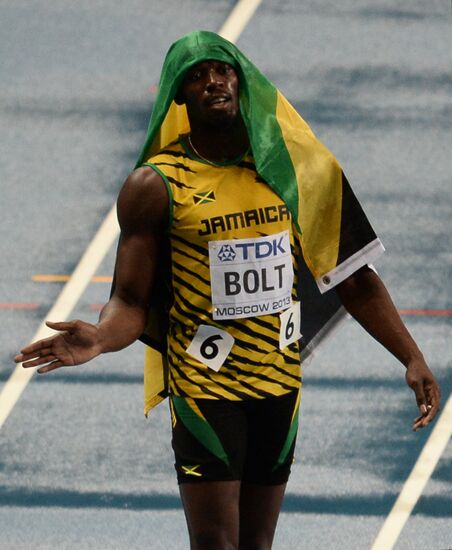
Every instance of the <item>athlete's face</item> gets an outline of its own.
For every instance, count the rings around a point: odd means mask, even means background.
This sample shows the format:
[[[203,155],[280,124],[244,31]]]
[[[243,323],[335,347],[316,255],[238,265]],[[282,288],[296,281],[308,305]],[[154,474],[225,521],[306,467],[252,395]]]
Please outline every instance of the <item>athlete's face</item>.
[[[191,123],[199,122],[203,124],[220,125],[231,123],[238,117],[240,113],[238,89],[239,83],[237,75],[233,67],[225,62],[214,60],[207,60],[190,68],[185,75],[177,97],[178,103],[185,103]]]

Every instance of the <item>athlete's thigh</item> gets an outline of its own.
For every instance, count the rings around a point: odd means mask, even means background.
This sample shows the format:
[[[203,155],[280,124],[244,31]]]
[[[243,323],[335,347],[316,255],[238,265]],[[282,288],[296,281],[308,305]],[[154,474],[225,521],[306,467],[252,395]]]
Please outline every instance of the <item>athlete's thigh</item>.
[[[246,405],[248,409],[248,426],[246,459],[242,481],[246,483],[267,486],[285,484],[289,477],[294,451],[298,426],[298,411],[300,395],[298,391],[293,391],[282,396],[255,401]]]
[[[232,481],[241,479],[246,455],[247,420],[240,403],[236,402],[205,399],[195,399],[171,396],[171,400],[173,423],[173,433],[172,444],[175,455],[175,465],[179,484],[188,483],[204,483],[214,481]]]
[[[181,483],[179,487],[190,537],[191,550],[199,550],[207,548],[238,548],[239,536],[239,517],[240,481],[211,481],[200,483]]]
[[[240,550],[257,549],[263,550],[271,548],[293,457],[298,416],[299,392],[291,392],[281,397],[271,398],[248,404],[248,419],[247,457],[242,480],[240,503],[240,542],[239,546]]]
[[[275,485],[262,485],[248,484],[242,482],[240,498],[240,525],[239,546],[240,550],[256,549],[258,548],[262,550],[271,548],[285,490],[287,484]]]

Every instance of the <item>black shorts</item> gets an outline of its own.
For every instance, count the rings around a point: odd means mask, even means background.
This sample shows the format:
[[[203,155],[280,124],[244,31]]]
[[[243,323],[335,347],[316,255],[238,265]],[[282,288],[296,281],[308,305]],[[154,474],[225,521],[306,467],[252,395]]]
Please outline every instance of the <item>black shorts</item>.
[[[235,480],[264,485],[277,485],[287,482],[293,458],[298,424],[299,392],[295,391],[279,397],[238,401],[187,398],[171,396],[170,400],[173,428],[172,444],[175,454],[175,466],[179,483],[192,482]]]

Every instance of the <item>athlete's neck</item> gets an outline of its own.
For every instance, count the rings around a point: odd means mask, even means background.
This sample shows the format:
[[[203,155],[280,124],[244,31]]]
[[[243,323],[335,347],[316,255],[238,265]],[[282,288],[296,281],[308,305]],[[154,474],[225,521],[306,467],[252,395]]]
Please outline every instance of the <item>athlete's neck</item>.
[[[249,148],[249,141],[246,129],[241,117],[236,124],[227,128],[214,128],[203,126],[204,127],[197,126],[192,128],[190,135],[190,142],[194,153],[204,159],[213,162],[221,163],[231,161],[245,154]]]

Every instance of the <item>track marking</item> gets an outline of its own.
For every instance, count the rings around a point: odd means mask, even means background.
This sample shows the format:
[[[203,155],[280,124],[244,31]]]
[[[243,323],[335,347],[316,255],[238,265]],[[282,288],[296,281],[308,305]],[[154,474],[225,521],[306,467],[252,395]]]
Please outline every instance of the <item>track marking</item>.
[[[80,297],[88,285],[94,274],[119,233],[119,228],[116,216],[116,203],[103,222],[81,259],[69,280],[62,290],[46,318],[64,321],[68,318]],[[24,369],[21,364],[18,364],[0,392],[0,429],[6,420],[34,373],[36,368]],[[33,341],[44,338],[55,333],[45,325],[43,320],[32,340]]]
[[[70,275],[62,274],[37,274],[32,276],[32,280],[35,282],[43,282],[47,283],[62,282],[66,282],[70,279]],[[90,281],[92,283],[112,283],[112,276],[93,276]]]
[[[36,309],[40,306],[39,305],[35,303],[29,303],[9,302],[0,303],[0,309]]]
[[[75,270],[58,297],[54,305],[45,318],[61,321],[66,320],[71,313],[81,295],[84,291],[119,233],[119,228],[116,216],[116,203],[112,208],[85,252]],[[3,387],[0,396],[0,429],[35,372],[35,368],[23,369],[19,363]],[[233,42],[238,38],[260,4],[262,0],[239,0],[229,15],[219,32],[221,36]],[[33,341],[46,337],[55,333],[45,325],[43,320],[32,340]]]
[[[222,37],[232,42],[236,41],[254,14],[256,10],[261,3],[262,0],[239,0],[235,6],[219,32]]]
[[[452,394],[451,394],[441,414],[437,420],[427,441],[401,491],[392,509],[386,519],[373,545],[371,550],[392,550],[404,526],[411,514],[446,447],[452,434]]]
[[[445,317],[452,316],[452,309],[400,309],[399,312],[400,315],[413,316],[424,316]]]

